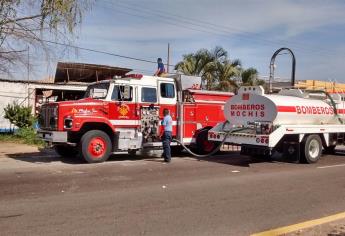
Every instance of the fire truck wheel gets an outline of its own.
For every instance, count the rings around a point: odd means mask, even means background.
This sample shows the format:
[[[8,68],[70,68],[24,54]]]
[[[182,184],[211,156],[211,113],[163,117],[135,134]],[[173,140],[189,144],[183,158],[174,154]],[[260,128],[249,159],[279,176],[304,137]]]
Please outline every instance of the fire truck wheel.
[[[77,156],[78,152],[77,148],[72,146],[62,145],[57,145],[55,146],[54,147],[54,148],[57,154],[62,157],[73,157]]]
[[[216,149],[219,144],[216,142],[208,141],[208,129],[204,129],[199,132],[196,138],[196,150],[198,154],[206,154],[211,152],[215,149]]]
[[[315,163],[320,159],[322,152],[322,144],[321,139],[319,135],[309,135],[309,137],[308,135],[303,143],[302,141],[301,148],[301,161],[310,164]]]
[[[111,141],[109,137],[105,132],[98,130],[92,130],[87,132],[82,136],[80,144],[80,152],[82,156],[88,163],[92,163],[103,162],[107,160],[109,158],[111,150]]]

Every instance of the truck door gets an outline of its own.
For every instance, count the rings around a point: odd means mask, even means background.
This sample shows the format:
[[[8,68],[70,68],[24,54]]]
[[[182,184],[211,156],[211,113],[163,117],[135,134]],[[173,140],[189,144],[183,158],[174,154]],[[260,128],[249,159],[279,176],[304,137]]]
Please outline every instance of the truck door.
[[[174,82],[159,80],[158,83],[158,94],[160,109],[160,120],[164,119],[163,118],[163,111],[165,108],[169,109],[173,122],[173,136],[175,136],[177,132],[177,98],[176,87],[174,83]],[[160,130],[162,133],[162,126]]]
[[[136,126],[138,122],[134,122],[138,119],[134,116],[136,115],[135,108],[135,98],[133,97],[134,93],[134,89],[133,86],[130,86],[126,84],[122,85],[123,84],[118,84],[114,85],[113,90],[111,96],[111,100],[115,103],[113,111],[111,111],[112,116],[111,119],[114,120],[114,125],[122,127],[131,127]]]

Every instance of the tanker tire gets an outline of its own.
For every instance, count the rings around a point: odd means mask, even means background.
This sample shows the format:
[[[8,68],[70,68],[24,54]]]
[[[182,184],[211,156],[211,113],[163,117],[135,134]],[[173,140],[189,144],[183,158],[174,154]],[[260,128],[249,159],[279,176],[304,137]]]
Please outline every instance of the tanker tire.
[[[203,129],[197,134],[196,141],[196,150],[198,154],[206,154],[211,152],[217,148],[219,144],[218,142],[212,142],[208,141],[208,130],[210,129]]]
[[[335,154],[335,149],[336,145],[330,145],[332,146],[324,147],[324,153],[327,154]]]
[[[319,135],[308,135],[305,140],[301,145],[301,162],[311,164],[315,163],[320,159],[322,152],[322,144],[321,139]]]
[[[76,147],[64,145],[55,145],[54,148],[55,151],[59,156],[64,157],[76,157],[78,154],[78,149]]]
[[[104,132],[100,130],[90,130],[83,135],[81,139],[79,147],[81,156],[86,162],[91,163],[97,163],[106,161],[109,157],[111,152],[111,148],[112,144],[110,139],[108,135]]]

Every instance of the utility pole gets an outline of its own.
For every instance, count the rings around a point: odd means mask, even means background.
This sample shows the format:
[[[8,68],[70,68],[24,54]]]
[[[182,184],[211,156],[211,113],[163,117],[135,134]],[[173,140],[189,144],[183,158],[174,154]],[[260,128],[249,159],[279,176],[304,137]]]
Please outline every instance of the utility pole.
[[[167,73],[169,73],[170,61],[170,43],[168,43],[168,47],[167,62]]]
[[[30,104],[30,93],[29,88],[30,72],[30,57],[29,44],[27,47],[27,91],[28,95],[27,93],[28,97],[27,95],[28,104],[27,102],[29,108]]]

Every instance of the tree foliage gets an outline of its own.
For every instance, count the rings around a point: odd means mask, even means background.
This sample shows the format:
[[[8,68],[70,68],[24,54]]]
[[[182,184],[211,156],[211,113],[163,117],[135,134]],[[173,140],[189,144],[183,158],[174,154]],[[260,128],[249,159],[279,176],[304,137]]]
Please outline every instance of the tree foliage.
[[[241,62],[239,59],[230,60],[228,53],[224,48],[218,46],[211,50],[203,49],[198,50],[197,52],[184,55],[182,61],[176,64],[175,69],[179,72],[188,75],[198,76],[202,77],[203,82],[206,83],[206,88],[209,90],[232,91],[236,91],[239,86],[240,79],[243,85],[264,85],[266,81],[258,79],[258,71],[254,68],[243,69]]]
[[[32,127],[35,120],[34,116],[32,114],[32,107],[28,107],[22,106],[15,102],[11,104],[9,104],[4,108],[5,114],[4,118],[9,119],[10,123],[18,127],[19,128],[28,128]]]
[[[239,76],[241,71],[241,63],[238,59],[234,60],[230,60],[228,56],[228,52],[224,48],[220,47],[216,47],[212,50],[202,49],[195,53],[191,53],[183,56],[183,60],[176,65],[175,69],[187,75],[201,76],[204,83],[206,83],[206,89],[216,89],[225,91],[229,91],[237,89],[237,85],[234,78]]]
[[[244,85],[252,85],[250,86],[257,85],[264,85],[265,83],[265,81],[258,78],[258,72],[254,67],[253,69],[252,67],[242,71],[241,76],[243,86]]]
[[[90,0],[0,0],[0,72],[9,72],[9,68],[18,67],[18,63],[24,64],[28,63],[26,59],[28,45],[34,51],[38,53],[43,52],[48,57],[54,47],[50,47],[44,39],[49,39],[53,38],[61,43],[69,43],[73,37],[77,25],[81,23],[83,12],[90,7]]]

